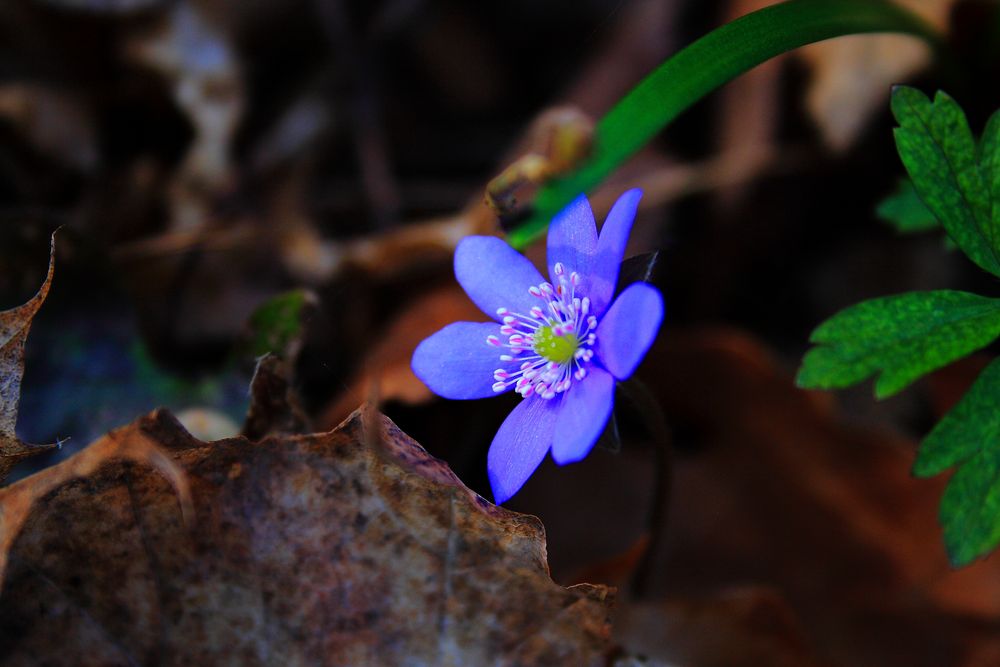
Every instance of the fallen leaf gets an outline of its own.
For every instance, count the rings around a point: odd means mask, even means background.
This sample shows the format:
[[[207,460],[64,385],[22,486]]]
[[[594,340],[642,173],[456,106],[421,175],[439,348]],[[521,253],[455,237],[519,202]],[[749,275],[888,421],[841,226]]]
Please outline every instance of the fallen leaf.
[[[267,354],[258,361],[250,387],[251,401],[241,433],[245,437],[251,440],[259,440],[269,435],[286,434],[298,434],[308,432],[309,419],[299,402],[297,394],[289,384],[290,370],[288,364],[280,358],[272,354]]]
[[[48,295],[54,271],[55,249],[55,235],[53,235],[50,248],[49,268],[45,279],[35,296],[21,306],[0,312],[0,483],[4,480],[13,466],[21,459],[54,448],[55,444],[37,445],[24,442],[16,436],[15,429],[20,399],[20,388],[24,370],[24,347],[33,319]]]
[[[615,638],[628,651],[682,665],[700,667],[817,667],[820,663],[807,650],[799,622],[787,601],[775,590],[762,587],[743,587],[702,598],[675,598],[662,602],[625,605],[615,618]]]
[[[35,506],[20,530],[7,524],[10,564],[0,598],[0,665],[401,665],[603,665],[609,652],[608,612],[613,591],[599,586],[560,587],[549,578],[543,529],[538,519],[497,508],[463,486],[444,463],[434,458],[372,409],[368,419],[359,411],[331,433],[265,439],[254,444],[242,438],[206,443],[191,438],[169,414],[159,411],[113,433],[64,463],[0,491],[0,510],[5,521],[11,504],[32,496]],[[185,525],[174,488],[146,467],[112,460],[94,449],[147,442],[182,471],[192,502],[191,520]]]
[[[996,620],[1000,607],[997,561],[983,561],[961,572],[950,568],[941,541],[936,509],[943,482],[914,479],[910,474],[917,443],[889,427],[854,423],[836,408],[836,396],[797,391],[791,384],[791,370],[782,366],[765,346],[737,331],[695,330],[663,338],[650,353],[644,376],[659,394],[673,426],[698,439],[698,454],[677,463],[668,532],[670,545],[658,561],[664,587],[677,595],[697,595],[750,581],[778,589],[788,600],[805,626],[810,643],[824,660],[836,665],[866,664],[920,666],[973,665],[967,655],[996,643]]]
[[[837,150],[847,149],[864,127],[865,123],[873,112],[887,108],[889,90],[892,84],[904,81],[930,63],[930,49],[926,44],[912,37],[887,34],[848,36],[809,45],[795,52],[811,67],[812,75],[806,99],[806,105],[828,145]],[[932,26],[943,32],[946,28],[948,13],[955,0],[897,0],[899,4],[919,15]]]
[[[518,211],[518,199],[522,190],[540,185],[575,168],[590,152],[593,141],[594,121],[575,107],[557,107],[542,114],[533,124],[529,144],[532,148],[506,167],[486,185],[485,202],[501,221],[516,221],[524,211]]]
[[[110,461],[131,461],[151,466],[167,479],[176,496],[173,506],[179,506],[179,517],[186,523],[193,514],[188,484],[182,470],[143,432],[129,433],[127,427],[109,433],[69,459],[0,490],[0,610],[8,605],[3,596],[5,577],[11,557],[17,558],[12,546],[36,505],[50,493],[64,485],[93,474]],[[5,646],[3,636],[10,626],[0,617],[0,649]],[[62,554],[72,559],[72,548]],[[0,656],[8,655],[0,650]]]

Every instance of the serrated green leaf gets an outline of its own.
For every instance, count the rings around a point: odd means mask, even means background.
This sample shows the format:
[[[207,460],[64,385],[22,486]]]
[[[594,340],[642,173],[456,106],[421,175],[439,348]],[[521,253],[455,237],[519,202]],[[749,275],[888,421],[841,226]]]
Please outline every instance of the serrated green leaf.
[[[893,90],[891,108],[900,127],[894,130],[898,152],[922,201],[944,227],[949,236],[964,253],[983,269],[1000,277],[1000,257],[998,253],[998,225],[993,222],[989,189],[977,159],[977,147],[963,112],[954,100],[943,92],[938,92],[932,103],[921,91],[900,85]]]
[[[1000,451],[982,451],[960,467],[949,482],[941,501],[939,516],[944,529],[944,540],[951,562],[956,566],[963,566],[994,549],[1000,541]]]
[[[988,121],[979,145],[979,161],[991,201],[991,218],[995,225],[1000,225],[1000,109],[991,116]]]
[[[909,234],[927,231],[940,227],[940,223],[934,215],[920,199],[910,179],[902,178],[898,182],[895,192],[881,201],[875,210],[878,217],[892,225],[900,233]]]
[[[811,341],[817,345],[805,355],[796,382],[802,387],[827,389],[847,387],[880,373],[875,385],[875,397],[883,398],[893,395],[921,376],[985,346],[1000,336],[1000,301],[965,292],[944,290],[928,292],[914,292],[870,300],[843,310],[819,326],[812,334]]]
[[[986,368],[963,398],[935,427],[922,443],[913,470],[915,476],[928,477],[938,474],[951,467],[958,467],[943,495],[939,514],[944,530],[945,544],[952,562],[957,566],[964,565],[994,548],[1000,541],[1000,412],[997,408],[1000,397],[1000,360],[995,360]]]

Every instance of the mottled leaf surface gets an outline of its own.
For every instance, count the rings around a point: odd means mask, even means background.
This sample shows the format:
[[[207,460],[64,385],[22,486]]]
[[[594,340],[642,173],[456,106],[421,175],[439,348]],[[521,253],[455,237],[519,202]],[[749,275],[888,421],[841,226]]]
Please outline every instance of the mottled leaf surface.
[[[55,445],[33,445],[22,441],[15,434],[21,383],[24,371],[24,348],[31,325],[34,318],[48,294],[54,271],[54,236],[53,238],[47,275],[41,287],[34,297],[21,306],[0,312],[0,483],[4,480],[13,466],[23,458],[50,449]]]
[[[993,113],[984,130],[979,147],[979,160],[986,187],[988,189],[991,203],[990,213],[994,224],[1000,224],[1000,110]]]
[[[990,191],[977,157],[977,147],[963,111],[953,99],[943,92],[938,92],[933,102],[917,89],[901,86],[893,90],[891,107],[899,126],[894,131],[898,152],[922,201],[940,222],[956,245],[973,261],[988,272],[1000,276],[998,249],[1000,219],[992,217]]]
[[[549,578],[543,529],[538,519],[496,507],[464,487],[444,463],[432,457],[385,418],[373,411],[355,413],[332,433],[271,437],[252,443],[240,437],[206,444],[191,437],[165,412],[154,413],[112,433],[91,447],[148,440],[182,471],[193,509],[185,521],[176,485],[144,465],[109,458],[85,471],[66,468],[92,449],[0,491],[0,512],[32,495],[35,503],[9,549],[9,565],[0,595],[0,665],[413,665],[604,665],[608,653],[610,589],[593,586],[560,587]]]
[[[801,387],[825,389],[847,387],[876,374],[875,395],[880,398],[893,395],[921,376],[987,345],[1000,335],[1000,301],[965,292],[943,290],[927,292],[915,292],[869,300],[843,310],[819,326],[812,334],[811,341],[816,345],[805,356],[796,380]]]
[[[960,401],[934,428],[922,443],[913,471],[915,475],[922,477],[934,476],[952,467],[956,468],[942,498],[939,516],[944,529],[945,543],[952,561],[955,565],[964,565],[994,549],[1000,541],[1000,413],[997,409],[997,398],[1000,394],[1000,361],[995,360],[987,367]]]

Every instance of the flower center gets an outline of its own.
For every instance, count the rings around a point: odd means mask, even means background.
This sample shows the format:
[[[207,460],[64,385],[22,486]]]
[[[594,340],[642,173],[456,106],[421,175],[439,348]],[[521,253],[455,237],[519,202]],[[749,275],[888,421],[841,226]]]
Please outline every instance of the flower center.
[[[531,307],[528,314],[515,313],[505,308],[498,309],[497,315],[503,319],[500,333],[506,341],[495,335],[487,336],[487,343],[495,347],[508,348],[499,358],[503,365],[495,370],[493,388],[498,394],[512,387],[525,398],[536,394],[544,399],[550,399],[568,390],[575,381],[582,381],[587,374],[586,366],[594,356],[593,346],[596,341],[597,317],[589,314],[590,298],[577,296],[575,291],[581,277],[574,271],[567,276],[563,265],[557,262],[552,270],[559,283],[558,287],[546,282],[529,288],[528,292],[539,300],[539,305]]]
[[[571,332],[564,335],[556,335],[551,326],[543,326],[536,331],[533,337],[534,343],[533,348],[535,352],[550,361],[560,364],[564,364],[572,360],[574,354],[579,347],[580,342],[576,335]]]

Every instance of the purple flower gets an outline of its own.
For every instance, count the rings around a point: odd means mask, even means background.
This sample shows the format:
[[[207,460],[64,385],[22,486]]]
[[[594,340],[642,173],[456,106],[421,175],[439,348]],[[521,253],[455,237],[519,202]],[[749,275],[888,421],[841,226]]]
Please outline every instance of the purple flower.
[[[517,492],[549,451],[558,465],[579,461],[589,453],[611,416],[616,381],[630,377],[656,337],[663,317],[663,300],[657,289],[643,282],[630,285],[612,302],[624,250],[642,192],[630,189],[615,202],[599,235],[587,197],[581,195],[551,221],[547,250],[550,281],[546,281],[529,261],[499,238],[473,235],[460,241],[453,262],[457,280],[480,309],[496,321],[483,323],[459,322],[447,326],[419,344],[412,358],[413,371],[434,393],[449,399],[479,399],[514,390],[524,398],[502,424],[488,452],[488,473],[496,503],[503,503]]]

